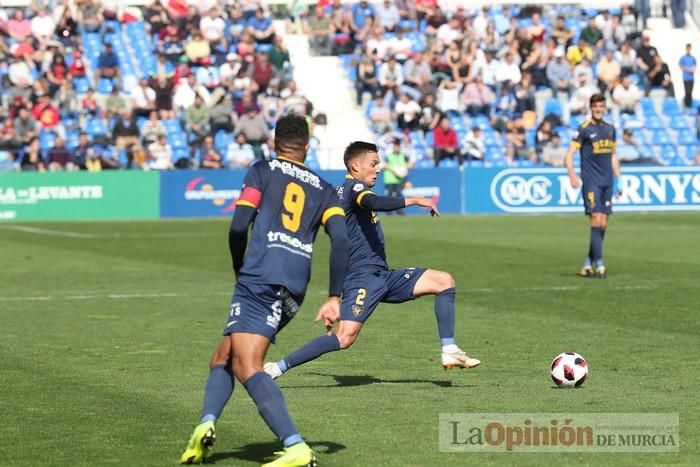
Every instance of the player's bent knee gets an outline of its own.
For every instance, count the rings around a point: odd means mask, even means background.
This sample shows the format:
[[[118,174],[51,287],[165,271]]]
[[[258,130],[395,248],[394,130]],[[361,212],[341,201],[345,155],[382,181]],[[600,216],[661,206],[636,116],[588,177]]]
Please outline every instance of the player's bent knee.
[[[231,352],[230,343],[229,339],[224,339],[217,348],[214,352],[210,362],[210,367],[212,368],[219,365],[226,365],[230,363]]]
[[[436,294],[457,286],[453,277],[450,273],[442,271],[435,271],[435,275],[434,286]]]
[[[358,336],[357,332],[352,334],[345,334],[337,335],[337,336],[339,343],[340,349],[343,350],[348,348],[354,343]]]
[[[242,383],[244,382],[256,373],[262,371],[262,363],[254,362],[252,360],[244,358],[237,358],[235,355],[233,358],[233,370],[234,374],[238,380]]]

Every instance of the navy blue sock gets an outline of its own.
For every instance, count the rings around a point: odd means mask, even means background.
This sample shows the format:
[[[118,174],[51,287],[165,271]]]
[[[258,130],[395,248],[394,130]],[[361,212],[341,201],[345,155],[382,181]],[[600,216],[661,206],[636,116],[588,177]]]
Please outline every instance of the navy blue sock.
[[[437,319],[440,341],[442,346],[455,343],[454,335],[455,323],[455,304],[456,290],[454,287],[445,290],[436,295],[434,304],[435,314]]]
[[[591,241],[591,248],[594,262],[598,263],[598,262],[602,260],[602,229],[599,227],[592,227],[591,230],[590,243]]]
[[[285,357],[282,361],[278,362],[280,369],[284,372],[291,368],[298,366],[315,359],[326,353],[339,350],[340,346],[339,341],[336,334],[320,336]]]
[[[204,400],[201,414],[200,423],[208,421],[216,422],[233,392],[234,386],[234,378],[228,365],[218,365],[211,368],[209,376],[206,383],[205,389]]]
[[[303,441],[292,421],[288,411],[282,391],[280,389],[270,376],[261,371],[256,373],[246,380],[243,384],[249,394],[255,403],[261,416],[271,430],[286,447],[299,443]]]

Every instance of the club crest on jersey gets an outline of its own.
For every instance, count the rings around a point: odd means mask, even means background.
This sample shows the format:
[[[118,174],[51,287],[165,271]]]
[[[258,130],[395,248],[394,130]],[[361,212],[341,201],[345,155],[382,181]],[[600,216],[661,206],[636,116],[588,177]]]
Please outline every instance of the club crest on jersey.
[[[363,184],[358,183],[354,185],[352,189],[353,189],[354,192],[359,192],[363,190],[364,188]]]
[[[360,305],[352,305],[352,311],[355,316],[357,316],[361,315],[364,309],[364,307]]]

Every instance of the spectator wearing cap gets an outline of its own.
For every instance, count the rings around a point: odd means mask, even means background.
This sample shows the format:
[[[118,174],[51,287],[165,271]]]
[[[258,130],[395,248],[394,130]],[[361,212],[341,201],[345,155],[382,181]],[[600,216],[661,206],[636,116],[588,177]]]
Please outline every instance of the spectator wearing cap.
[[[543,146],[541,156],[541,162],[549,166],[560,167],[564,166],[564,162],[567,150],[567,148],[561,145],[561,136],[556,132],[552,132],[549,141]]]
[[[592,49],[589,46],[587,41],[582,37],[580,37],[578,43],[569,47],[567,51],[566,57],[572,67],[574,67],[579,64],[584,57],[586,57],[590,60],[593,60],[594,56]]]
[[[233,141],[227,146],[227,163],[231,169],[243,168],[247,168],[255,162],[255,153],[252,146],[247,141],[244,133],[238,133]]]
[[[636,84],[634,84],[629,76],[624,76],[621,81],[614,88],[612,92],[612,98],[616,108],[619,112],[629,114],[635,114],[639,113],[639,106],[642,98],[642,94]]]
[[[562,48],[558,47],[554,52],[554,60],[550,61],[547,67],[546,74],[555,97],[558,92],[564,93],[568,96],[571,91],[571,84],[572,72],[569,63],[564,60],[564,52]]]
[[[219,68],[219,77],[222,84],[227,85],[231,85],[235,77],[238,73],[242,66],[240,62],[240,58],[237,54],[233,53],[229,53],[226,58],[226,62],[222,64]]]
[[[377,92],[369,113],[370,123],[373,131],[380,135],[388,132],[392,130],[394,125],[394,119],[392,118],[392,114],[385,102],[384,96],[381,92]]]
[[[463,157],[459,149],[457,135],[454,129],[451,127],[449,117],[443,116],[439,124],[435,129],[433,134],[434,138],[434,163],[437,168],[443,159],[457,159],[460,166],[463,164]]]
[[[264,150],[263,146],[268,140],[270,136],[269,129],[257,106],[251,106],[246,107],[244,114],[240,115],[235,129],[235,133],[243,133],[253,148],[257,159],[263,159],[264,155]]]
[[[675,96],[669,68],[667,64],[663,60],[661,56],[657,54],[654,58],[654,62],[653,67],[650,68],[647,73],[647,86],[646,93],[648,94],[652,88],[660,88],[664,89],[669,97],[673,97]]]
[[[470,161],[472,160],[483,161],[485,153],[485,146],[482,129],[475,125],[470,131],[465,134],[462,141],[462,150],[464,159]]]
[[[621,66],[614,56],[614,46],[608,46],[604,56],[599,59],[597,67],[598,85],[602,93],[610,91],[611,93],[614,86],[618,81],[621,75]]]
[[[210,123],[209,107],[204,102],[203,97],[197,94],[194,98],[194,103],[187,109],[186,120],[186,128],[190,135],[190,141],[194,141],[196,145],[203,140],[201,139],[210,132],[209,121]]]
[[[69,150],[66,148],[64,140],[59,135],[56,139],[53,147],[47,152],[48,167],[49,171],[53,172],[60,171],[74,171],[76,168],[72,161],[72,156]]]
[[[217,8],[213,7],[209,9],[208,14],[200,19],[199,28],[202,33],[203,37],[211,43],[219,42],[224,36],[226,25]]]
[[[254,17],[250,18],[248,21],[248,30],[253,36],[257,43],[267,44],[271,44],[274,36],[274,27],[271,19],[265,15],[264,9],[260,7],[256,9]]]
[[[223,159],[214,145],[214,138],[210,135],[205,136],[201,147],[199,150],[199,160],[200,168],[205,169],[219,169],[223,168]]]
[[[461,101],[469,115],[484,114],[488,115],[495,100],[495,96],[492,90],[484,84],[481,75],[477,75],[473,81],[465,86],[461,96]]]
[[[119,64],[119,60],[116,54],[114,54],[112,45],[108,43],[105,44],[103,52],[99,56],[97,62],[97,69],[95,73],[95,86],[96,88],[100,79],[108,79],[118,81],[120,75]]]
[[[195,30],[192,34],[192,38],[186,43],[184,51],[190,62],[195,63],[201,63],[204,58],[208,58],[211,54],[211,50],[209,41],[207,41],[199,30]]]
[[[395,28],[395,36],[388,41],[390,53],[396,57],[397,61],[403,64],[408,60],[412,52],[413,42],[409,38],[405,36],[403,28],[399,26]]]
[[[317,55],[330,55],[332,50],[333,40],[333,31],[331,23],[331,19],[325,12],[324,8],[321,4],[317,4],[314,8],[314,13],[307,18],[304,23],[304,31],[309,37],[309,46],[312,52]]]
[[[399,10],[393,1],[388,0],[383,0],[383,2],[375,7],[376,11],[377,23],[387,31],[393,31],[396,27],[401,19]]]

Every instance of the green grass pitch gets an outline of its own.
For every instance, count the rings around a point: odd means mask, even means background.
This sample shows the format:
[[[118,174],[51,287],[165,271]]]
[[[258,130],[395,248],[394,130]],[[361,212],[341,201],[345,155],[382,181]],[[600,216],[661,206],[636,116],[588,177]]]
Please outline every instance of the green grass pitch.
[[[604,245],[610,277],[606,281],[582,279],[574,276],[587,250],[588,232],[584,216],[502,217],[382,218],[393,267],[424,265],[453,272],[458,285],[457,341],[469,353],[483,360],[476,370],[444,371],[441,366],[432,299],[426,298],[402,305],[380,305],[352,350],[328,355],[288,374],[279,381],[300,432],[319,453],[320,466],[597,465],[695,464],[700,460],[700,405],[698,395],[700,324],[700,217],[696,214],[614,215]],[[226,240],[228,220],[210,220],[102,223],[29,223],[0,225],[0,423],[3,445],[0,466],[175,466],[199,414],[208,361],[225,322],[233,280]],[[438,415],[443,412],[680,412],[681,441],[679,454],[544,454],[538,453],[446,454],[438,452]],[[280,448],[239,384],[218,425],[218,441],[212,459],[219,465],[257,465]],[[327,285],[327,241],[321,233],[317,244],[312,281],[303,309],[270,350],[269,359],[276,359],[323,332],[313,320]],[[553,390],[547,368],[554,355],[572,349],[586,356],[591,368],[590,378],[581,390]]]

